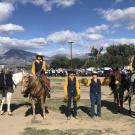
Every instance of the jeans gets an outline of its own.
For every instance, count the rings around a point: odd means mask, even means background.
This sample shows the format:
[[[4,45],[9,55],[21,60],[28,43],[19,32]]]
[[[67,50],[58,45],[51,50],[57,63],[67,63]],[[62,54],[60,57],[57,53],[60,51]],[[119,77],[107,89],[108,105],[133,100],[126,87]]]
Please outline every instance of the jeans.
[[[74,116],[78,115],[77,114],[77,102],[73,100],[74,98],[74,94],[69,94],[68,96],[69,100],[68,98],[67,109],[67,116],[70,116],[71,114],[71,104],[73,101],[73,108]]]
[[[97,105],[97,112],[96,110],[97,114],[95,115],[100,116],[101,116],[101,93],[90,93],[91,107],[90,111],[92,118],[95,114],[95,105]]]

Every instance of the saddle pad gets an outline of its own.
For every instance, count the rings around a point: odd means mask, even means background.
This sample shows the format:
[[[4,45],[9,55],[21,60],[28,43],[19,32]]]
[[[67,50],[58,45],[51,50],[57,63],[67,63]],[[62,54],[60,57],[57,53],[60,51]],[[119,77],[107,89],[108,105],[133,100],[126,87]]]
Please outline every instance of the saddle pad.
[[[0,73],[0,87],[4,87],[5,86],[4,77],[4,73]]]
[[[5,74],[5,83],[7,87],[10,86],[12,87],[13,85],[12,74],[10,72],[9,74]]]

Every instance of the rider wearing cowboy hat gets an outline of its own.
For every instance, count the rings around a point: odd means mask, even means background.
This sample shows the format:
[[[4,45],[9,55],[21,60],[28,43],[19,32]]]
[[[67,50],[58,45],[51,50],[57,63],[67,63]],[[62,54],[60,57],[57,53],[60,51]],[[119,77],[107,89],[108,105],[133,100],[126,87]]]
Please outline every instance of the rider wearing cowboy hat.
[[[68,70],[68,75],[65,80],[64,86],[65,96],[68,100],[67,101],[67,119],[70,120],[71,116],[71,105],[73,101],[73,107],[74,113],[73,115],[76,119],[77,117],[77,100],[79,100],[80,94],[80,87],[78,79],[76,76],[76,72],[74,70],[70,70],[69,72]]]
[[[46,65],[44,59],[44,55],[42,53],[38,53],[37,55],[36,53],[36,60],[33,62],[32,67],[32,74],[37,78],[38,76],[40,80],[44,88],[45,88],[45,83],[43,79],[42,78],[42,74],[45,74],[46,69]],[[47,90],[46,92],[48,93],[46,93],[48,98],[50,98],[50,93],[49,92],[51,91]]]
[[[39,75],[40,75],[44,72],[46,71],[46,66],[45,62],[43,58],[44,58],[44,55],[40,53],[39,52],[36,56],[36,60],[33,62],[32,67],[32,73],[34,76]]]

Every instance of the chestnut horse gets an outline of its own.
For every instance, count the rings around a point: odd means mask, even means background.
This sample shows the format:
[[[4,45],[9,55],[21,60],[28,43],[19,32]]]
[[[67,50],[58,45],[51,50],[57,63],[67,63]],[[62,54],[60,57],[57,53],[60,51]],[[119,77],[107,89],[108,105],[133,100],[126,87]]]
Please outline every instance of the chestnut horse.
[[[36,115],[35,112],[35,107],[36,103],[40,103],[43,113],[43,118],[45,118],[45,103],[47,94],[46,94],[47,92],[45,91],[50,90],[50,80],[48,79],[47,78],[45,74],[42,74],[42,80],[41,80],[37,77],[38,78],[33,78],[35,77],[29,74],[27,74],[23,76],[22,81],[22,93],[24,96],[25,97],[29,97],[30,101],[31,99],[33,114],[33,115],[34,120]],[[46,84],[44,85],[43,86],[43,81]]]
[[[115,81],[114,92],[114,101],[119,107],[119,104],[122,108],[123,106],[123,94],[124,94],[122,89],[121,78],[122,80],[121,74],[118,68],[116,68],[114,72]]]

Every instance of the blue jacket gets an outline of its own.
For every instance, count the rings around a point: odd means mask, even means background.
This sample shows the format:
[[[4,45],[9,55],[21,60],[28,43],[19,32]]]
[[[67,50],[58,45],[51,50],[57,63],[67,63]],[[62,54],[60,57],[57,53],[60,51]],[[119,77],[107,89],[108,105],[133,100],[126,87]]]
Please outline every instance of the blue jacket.
[[[101,83],[99,79],[98,79],[96,83],[92,78],[91,80],[90,89],[90,93],[93,94],[101,94]]]
[[[68,93],[69,95],[72,94],[75,96],[77,95],[76,84],[76,76],[73,81],[68,77]]]

